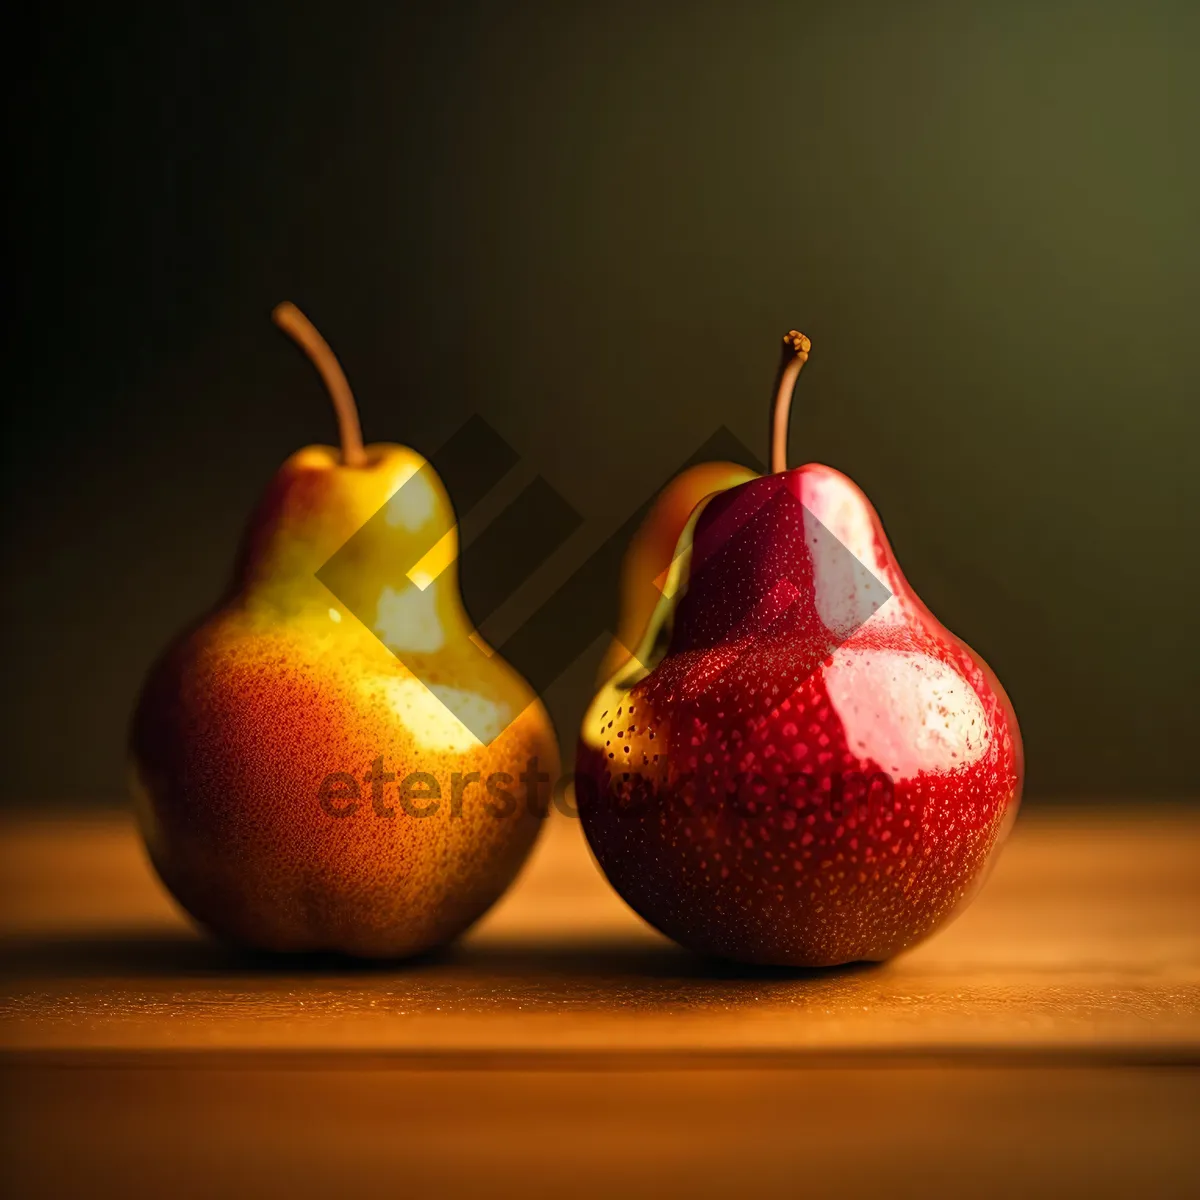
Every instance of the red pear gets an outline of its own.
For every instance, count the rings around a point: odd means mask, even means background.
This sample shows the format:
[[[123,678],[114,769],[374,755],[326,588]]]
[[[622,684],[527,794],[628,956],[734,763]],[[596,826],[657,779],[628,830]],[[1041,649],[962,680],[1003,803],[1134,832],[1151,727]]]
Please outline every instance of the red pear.
[[[1017,812],[1024,756],[1014,711],[1000,683],[980,657],[939,623],[906,582],[874,508],[850,478],[825,465],[785,466],[787,419],[792,390],[810,349],[808,338],[789,333],[774,408],[773,473],[721,492],[699,505],[682,533],[664,595],[634,661],[621,667],[595,698],[584,722],[577,762],[579,810],[591,848],[615,889],[647,921],[687,948],[752,963],[813,967],[887,958],[922,940],[960,911],[982,881]]]

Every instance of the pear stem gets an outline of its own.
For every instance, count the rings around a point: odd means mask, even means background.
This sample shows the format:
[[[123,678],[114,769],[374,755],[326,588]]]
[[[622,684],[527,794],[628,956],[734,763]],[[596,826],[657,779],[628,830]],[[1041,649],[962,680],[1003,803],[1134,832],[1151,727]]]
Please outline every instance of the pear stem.
[[[791,330],[783,338],[784,349],[773,404],[771,452],[771,473],[780,473],[787,470],[787,441],[789,418],[794,389],[801,370],[807,361],[811,345],[810,339],[796,330]]]
[[[306,354],[317,370],[329,394],[337,417],[343,464],[348,467],[363,467],[367,462],[357,407],[345,374],[331,348],[309,319],[292,302],[284,302],[274,307],[272,318],[276,325],[293,339]]]

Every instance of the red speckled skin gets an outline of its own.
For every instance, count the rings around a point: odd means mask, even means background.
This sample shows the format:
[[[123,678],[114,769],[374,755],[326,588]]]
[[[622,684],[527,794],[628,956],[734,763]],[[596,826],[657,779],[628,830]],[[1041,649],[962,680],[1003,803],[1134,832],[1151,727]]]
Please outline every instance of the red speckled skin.
[[[528,687],[498,656],[483,658],[471,643],[453,569],[428,586],[422,618],[444,631],[444,645],[428,653],[433,677],[512,714],[511,723],[485,747],[435,700],[380,638],[404,636],[406,628],[367,629],[315,578],[315,572],[425,461],[403,447],[373,446],[366,467],[346,469],[335,451],[313,446],[294,455],[277,474],[249,528],[233,590],[212,614],[178,640],[152,669],[135,712],[132,730],[133,792],[151,860],[171,893],[201,924],[238,945],[272,951],[329,951],[378,959],[405,956],[447,942],[485,912],[514,878],[536,838],[549,796],[548,783],[521,781],[531,759],[553,781],[560,770],[550,719]],[[372,613],[387,589],[413,595],[396,542],[405,538],[427,547],[454,526],[453,513],[439,481],[432,477],[422,501],[365,548],[351,580],[360,589],[353,611]],[[403,807],[399,782],[416,771],[432,776],[440,793],[433,813],[415,817]],[[405,799],[418,814],[435,803],[422,780]],[[333,772],[353,779],[357,800],[342,779],[322,797],[322,785]],[[509,798],[486,791],[486,780],[499,772],[512,778],[496,784]],[[373,763],[379,758],[394,778],[374,785]]]
[[[674,608],[665,657],[602,689],[585,721],[577,761],[579,810],[591,848],[615,889],[649,923],[690,949],[752,963],[814,967],[887,958],[922,940],[959,910],[973,893],[1016,814],[1024,771],[1016,716],[1001,686],[982,660],[938,623],[905,582],[873,508],[852,481],[827,466],[811,465],[743,484],[709,500],[694,524],[687,586]],[[871,589],[839,542],[893,594],[875,611],[865,603]],[[812,516],[837,539],[821,538]]]

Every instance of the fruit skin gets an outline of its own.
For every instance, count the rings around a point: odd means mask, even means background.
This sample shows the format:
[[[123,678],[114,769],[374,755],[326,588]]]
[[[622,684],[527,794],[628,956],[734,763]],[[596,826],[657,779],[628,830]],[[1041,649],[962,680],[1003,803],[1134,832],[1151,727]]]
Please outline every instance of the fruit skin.
[[[168,889],[198,922],[233,943],[270,951],[331,951],[366,957],[399,957],[447,942],[478,918],[509,885],[538,835],[547,787],[535,787],[532,804],[520,776],[532,759],[551,780],[559,773],[557,746],[547,713],[522,679],[498,657],[479,654],[457,588],[454,514],[438,478],[417,453],[397,445],[368,446],[366,466],[346,467],[335,449],[313,446],[295,453],[278,471],[248,529],[233,587],[214,612],[174,643],[151,671],[135,712],[131,733],[134,801],[151,860]],[[497,726],[516,718],[485,747],[424,686],[383,642],[399,649],[410,635],[439,684],[464,689],[494,709]],[[354,544],[356,557],[339,601],[314,574],[395,493],[386,521],[371,522]],[[436,813],[415,818],[403,808],[399,783],[413,772],[428,772],[441,792]],[[414,547],[429,547],[446,532],[431,584],[418,594],[404,574]],[[428,781],[414,781],[408,803],[417,813],[430,805]],[[359,780],[356,808],[347,780],[324,784],[337,771]],[[488,777],[500,771],[513,779],[492,781],[512,799],[486,792]],[[377,638],[351,612],[376,613]],[[374,780],[376,759],[395,780]],[[416,607],[397,611],[398,596]]]
[[[682,595],[664,597],[637,662],[600,689],[585,719],[577,757],[577,802],[590,847],[613,886],[644,919],[687,948],[750,963],[813,967],[888,958],[922,940],[958,912],[977,888],[1016,815],[1023,779],[1023,752],[1014,711],[1000,684],[979,656],[941,626],[905,581],[875,512],[856,484],[830,467],[810,465],[757,479],[713,498],[694,517],[680,544],[692,554]],[[846,570],[849,559],[813,547],[814,517],[893,594],[871,615],[865,579]]]
[[[624,556],[620,582],[620,614],[617,632],[600,665],[597,682],[602,684],[627,662],[638,645],[660,599],[662,585],[675,553],[679,536],[692,512],[700,502],[712,494],[757,477],[756,473],[741,465],[728,462],[708,462],[695,465],[681,472],[659,494]]]

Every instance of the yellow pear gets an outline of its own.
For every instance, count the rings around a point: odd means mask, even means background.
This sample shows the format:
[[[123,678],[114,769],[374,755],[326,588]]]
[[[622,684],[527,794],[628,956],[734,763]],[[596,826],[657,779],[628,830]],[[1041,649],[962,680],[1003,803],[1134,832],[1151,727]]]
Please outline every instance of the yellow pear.
[[[231,942],[268,951],[331,951],[366,957],[406,956],[450,941],[484,913],[514,878],[536,838],[560,760],[548,713],[523,679],[482,641],[464,606],[457,581],[457,529],[452,505],[436,472],[417,452],[395,444],[363,445],[351,391],[327,344],[293,305],[280,305],[274,318],[310,355],[329,389],[340,423],[341,449],[312,445],[293,454],[276,473],[249,524],[231,588],[215,609],[174,643],[150,672],[134,715],[131,735],[135,802],[151,860],[168,889],[198,922]]]

